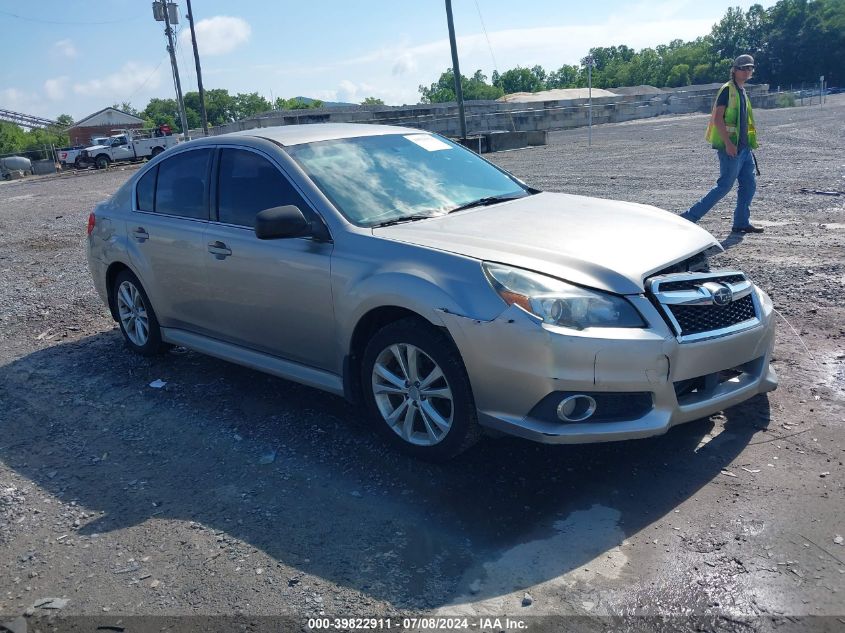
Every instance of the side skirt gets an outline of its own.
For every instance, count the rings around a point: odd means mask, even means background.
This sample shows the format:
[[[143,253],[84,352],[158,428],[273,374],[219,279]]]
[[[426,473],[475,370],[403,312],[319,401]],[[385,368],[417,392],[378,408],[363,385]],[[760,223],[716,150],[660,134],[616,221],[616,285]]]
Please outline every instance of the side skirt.
[[[195,351],[267,373],[282,378],[320,389],[344,397],[343,379],[335,374],[303,365],[287,360],[179,329],[171,328],[161,328],[162,338],[165,342],[185,347]]]

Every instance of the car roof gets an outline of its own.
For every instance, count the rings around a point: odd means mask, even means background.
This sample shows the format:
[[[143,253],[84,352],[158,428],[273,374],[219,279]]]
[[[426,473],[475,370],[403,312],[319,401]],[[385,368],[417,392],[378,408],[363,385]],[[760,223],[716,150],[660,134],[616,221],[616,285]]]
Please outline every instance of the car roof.
[[[406,127],[382,125],[345,123],[317,123],[257,128],[229,133],[210,138],[224,138],[230,136],[246,136],[267,139],[284,146],[288,146],[321,141],[370,136],[378,136],[382,135],[419,133],[424,131]]]

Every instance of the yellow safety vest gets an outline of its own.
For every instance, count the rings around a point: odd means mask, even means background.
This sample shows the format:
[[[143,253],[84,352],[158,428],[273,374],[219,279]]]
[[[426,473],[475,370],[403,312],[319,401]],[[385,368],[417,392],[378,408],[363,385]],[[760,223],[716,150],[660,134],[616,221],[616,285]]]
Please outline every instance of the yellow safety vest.
[[[732,80],[722,86],[717,93],[714,103],[710,121],[707,128],[705,137],[714,149],[725,150],[725,145],[713,120],[719,96],[726,87],[729,91],[728,103],[724,115],[724,120],[732,142],[738,146],[740,105],[739,101],[739,92]],[[748,145],[752,150],[758,147],[751,103],[746,91],[745,95],[748,133]]]

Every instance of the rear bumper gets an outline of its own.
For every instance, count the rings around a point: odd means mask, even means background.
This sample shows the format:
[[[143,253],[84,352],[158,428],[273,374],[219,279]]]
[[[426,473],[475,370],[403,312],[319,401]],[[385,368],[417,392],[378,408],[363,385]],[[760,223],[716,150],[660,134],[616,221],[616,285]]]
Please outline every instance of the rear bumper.
[[[464,359],[471,381],[480,423],[490,429],[544,443],[582,443],[626,440],[662,434],[675,425],[710,415],[777,387],[777,377],[770,365],[774,335],[771,301],[757,289],[762,322],[754,328],[718,338],[680,344],[648,301],[643,298],[632,299],[651,326],[647,329],[606,329],[574,331],[543,325],[536,318],[513,306],[492,322],[479,322],[449,314],[443,317]],[[562,422],[553,408],[536,406],[545,399],[574,393],[594,393],[599,404],[594,417],[584,422]],[[613,395],[617,403],[627,395],[650,396],[651,407],[631,407],[627,414],[624,407],[607,418],[601,419],[602,394]]]

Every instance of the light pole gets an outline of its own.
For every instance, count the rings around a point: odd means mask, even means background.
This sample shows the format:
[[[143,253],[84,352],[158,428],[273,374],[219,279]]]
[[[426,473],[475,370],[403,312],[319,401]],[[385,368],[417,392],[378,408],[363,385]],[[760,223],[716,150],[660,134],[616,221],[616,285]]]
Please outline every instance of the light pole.
[[[591,137],[592,115],[591,81],[591,71],[595,64],[595,58],[591,55],[586,56],[582,62],[587,66],[588,72],[588,146],[591,146]]]

